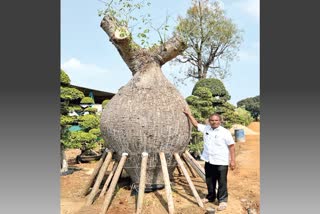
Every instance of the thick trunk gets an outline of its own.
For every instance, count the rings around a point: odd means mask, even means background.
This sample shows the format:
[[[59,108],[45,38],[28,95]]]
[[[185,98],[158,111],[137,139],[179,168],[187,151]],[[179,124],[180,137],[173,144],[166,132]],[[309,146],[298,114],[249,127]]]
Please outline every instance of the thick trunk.
[[[163,184],[159,152],[164,152],[168,166],[168,171],[171,176],[177,164],[173,156],[174,153],[182,153],[190,142],[191,125],[183,112],[183,108],[187,106],[187,104],[176,88],[166,79],[161,70],[161,66],[181,53],[187,47],[177,37],[173,37],[164,44],[160,46],[147,49],[143,49],[139,47],[132,41],[130,36],[118,39],[115,24],[116,20],[107,16],[102,21],[101,26],[108,35],[111,41],[115,46],[133,74],[133,78],[123,87],[119,89],[118,93],[111,99],[103,110],[101,117],[101,127],[102,135],[107,143],[109,148],[115,152],[114,157],[119,161],[122,153],[128,153],[128,159],[124,167],[130,176],[134,183],[139,183],[140,177],[141,155],[144,151],[148,153],[147,173],[146,184]]]
[[[104,137],[110,148],[118,154],[115,156],[119,161],[121,153],[125,152],[129,154],[125,168],[128,173],[135,183],[139,182],[140,165],[142,152],[149,153],[147,175],[147,184],[163,184],[160,161],[158,153],[163,151],[166,155],[170,175],[176,166],[176,162],[173,157],[174,152],[180,153],[184,151],[189,142],[190,138],[191,127],[187,119],[181,110],[187,105],[184,99],[177,90],[165,77],[160,70],[160,66],[154,65],[150,65],[146,71],[142,71],[136,74],[127,85],[121,88],[117,94],[113,97],[102,112],[101,123],[101,129]]]

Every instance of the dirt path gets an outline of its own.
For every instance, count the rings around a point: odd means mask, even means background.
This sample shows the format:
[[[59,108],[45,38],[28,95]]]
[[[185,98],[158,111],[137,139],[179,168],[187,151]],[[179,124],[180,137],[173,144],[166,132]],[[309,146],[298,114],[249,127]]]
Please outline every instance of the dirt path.
[[[229,201],[227,210],[218,212],[224,214],[252,214],[259,213],[260,201],[260,135],[246,135],[246,142],[236,144],[236,153],[237,169],[233,171],[230,170],[228,176]],[[70,161],[70,167],[74,169],[73,173],[69,175],[60,177],[61,181],[60,191],[61,193],[61,214],[97,214],[100,210],[104,199],[96,200],[93,205],[86,207],[84,205],[86,199],[80,196],[80,192],[83,186],[88,180],[96,163],[78,164],[72,161],[78,152],[70,150],[67,155]],[[203,214],[206,212],[198,206],[185,178],[176,171],[174,174],[174,178],[172,187],[175,213],[180,214]],[[135,213],[135,204],[137,196],[132,193],[129,183],[123,178],[109,208],[107,213],[115,214],[130,213]],[[164,189],[154,192],[146,193],[144,199],[143,213],[148,214],[159,214],[168,213],[165,190]],[[207,193],[205,184],[200,177],[192,178],[193,182],[201,198]],[[247,127],[256,132],[260,131],[259,123],[252,123]],[[204,207],[218,207],[212,203],[207,203]]]

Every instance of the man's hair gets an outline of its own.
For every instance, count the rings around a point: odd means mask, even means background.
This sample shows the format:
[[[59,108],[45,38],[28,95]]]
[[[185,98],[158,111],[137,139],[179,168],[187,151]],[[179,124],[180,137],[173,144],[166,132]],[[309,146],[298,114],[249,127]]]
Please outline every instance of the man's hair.
[[[209,119],[214,116],[217,116],[221,122],[223,122],[223,118],[222,115],[221,115],[217,113],[214,113],[210,115],[209,118]]]

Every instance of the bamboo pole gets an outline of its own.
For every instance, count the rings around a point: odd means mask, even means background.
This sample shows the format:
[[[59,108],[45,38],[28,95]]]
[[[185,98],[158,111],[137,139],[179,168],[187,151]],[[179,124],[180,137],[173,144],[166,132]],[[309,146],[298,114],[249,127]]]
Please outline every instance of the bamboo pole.
[[[104,200],[101,212],[99,213],[101,214],[105,214],[110,204],[113,194],[114,191],[119,178],[126,160],[128,155],[128,153],[122,153],[122,156],[116,170],[109,188],[106,194],[105,200]]]
[[[141,166],[140,177],[139,187],[138,196],[137,207],[136,214],[140,214],[142,210],[143,202],[144,193],[145,189],[146,171],[147,165],[148,153],[144,152],[143,151],[142,156]]]
[[[89,179],[89,180],[84,187],[82,192],[82,196],[86,196],[88,192],[88,191],[93,183],[93,182],[97,175],[103,163],[105,158],[108,151],[108,149],[105,149],[95,168]]]
[[[99,195],[99,198],[102,198],[104,195],[111,180],[118,165],[118,162],[114,162],[112,170],[108,176],[108,177]]]
[[[186,150],[185,153],[187,157],[189,157],[190,160],[196,165],[199,170],[201,170],[202,173],[205,174],[205,170],[204,169],[193,157],[189,152],[189,151]]]
[[[174,156],[176,160],[180,166],[181,170],[182,170],[185,177],[188,182],[193,194],[197,201],[199,206],[203,208],[204,208],[204,206],[202,200],[201,201],[200,197],[197,192],[187,171],[183,164],[183,163],[178,154],[179,153],[174,153]]]
[[[113,152],[109,151],[107,156],[100,170],[94,185],[88,197],[86,202],[86,206],[87,206],[91,205],[102,181],[109,164],[110,164],[112,157],[112,153]]]
[[[160,152],[159,155],[160,155],[160,159],[162,168],[163,177],[165,185],[166,194],[168,202],[168,208],[169,214],[173,214],[174,212],[174,207],[172,195],[171,189],[169,176],[168,171],[167,165],[164,153],[162,152]]]
[[[190,164],[184,157],[183,155],[182,158],[184,161],[188,169],[194,178],[196,178],[197,177],[193,169],[190,165]]]

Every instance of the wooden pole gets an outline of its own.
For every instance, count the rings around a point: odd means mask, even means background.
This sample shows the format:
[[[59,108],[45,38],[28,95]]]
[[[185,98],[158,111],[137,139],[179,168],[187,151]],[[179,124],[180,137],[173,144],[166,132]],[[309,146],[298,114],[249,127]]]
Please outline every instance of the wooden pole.
[[[136,214],[140,214],[142,212],[143,200],[145,188],[146,174],[147,165],[148,153],[144,152],[143,151],[142,156],[141,166],[140,177],[139,187],[138,196],[137,207]]]
[[[204,169],[193,157],[186,149],[185,153],[188,158],[196,165],[199,170],[201,170],[202,173],[205,174],[205,170]]]
[[[112,170],[108,176],[108,177],[100,193],[99,198],[102,198],[104,195],[111,180],[118,165],[118,162],[114,162]]]
[[[119,178],[126,160],[128,155],[128,153],[122,153],[122,156],[119,163],[111,183],[109,188],[106,194],[105,200],[104,200],[101,212],[99,213],[101,214],[105,214],[110,204],[113,194],[114,191]]]
[[[193,160],[189,158],[187,154],[183,153],[185,154],[182,154],[183,157],[185,161],[189,163],[190,165],[197,173],[202,179],[205,183],[206,180],[204,171],[202,167],[200,166],[201,168],[192,161]]]
[[[179,153],[174,153],[174,156],[180,167],[183,172],[183,173],[186,178],[186,179],[188,182],[193,194],[197,201],[199,206],[203,208],[204,208],[204,206],[202,201],[196,190],[188,173],[185,167],[184,167],[183,163],[178,154]]]
[[[167,165],[164,153],[162,152],[160,152],[159,155],[160,155],[160,159],[162,168],[163,177],[165,185],[166,194],[168,202],[168,206],[169,214],[173,214],[174,212],[174,207],[172,195],[171,189],[169,176],[168,171]]]
[[[182,173],[178,165],[177,164],[176,168],[178,171],[179,175],[182,175]]]
[[[86,196],[91,186],[103,163],[107,153],[108,149],[105,149],[95,168],[89,179],[89,180],[84,187],[82,192],[82,196]]]
[[[94,185],[88,197],[86,202],[86,206],[87,206],[91,205],[102,181],[109,164],[110,164],[112,157],[112,153],[113,152],[109,151],[107,156],[100,170]]]
[[[182,156],[182,158],[184,161],[188,169],[194,178],[196,178],[197,177],[193,169],[190,165],[188,161],[183,157],[185,156]]]

